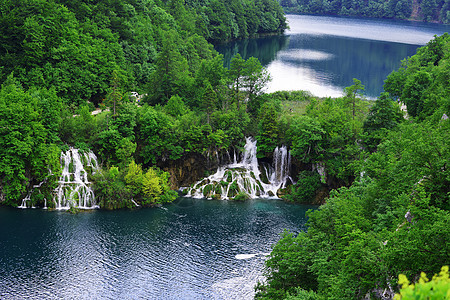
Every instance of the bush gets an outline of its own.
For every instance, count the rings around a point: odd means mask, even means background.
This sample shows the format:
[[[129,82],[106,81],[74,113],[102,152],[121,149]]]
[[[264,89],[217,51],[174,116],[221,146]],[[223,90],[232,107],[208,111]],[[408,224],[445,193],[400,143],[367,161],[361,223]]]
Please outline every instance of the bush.
[[[320,176],[317,172],[307,171],[303,171],[299,174],[297,183],[293,186],[291,186],[290,193],[284,197],[287,201],[307,204],[308,203],[313,203],[317,191],[321,186],[320,180]]]
[[[428,280],[425,273],[422,272],[419,281],[415,284],[410,284],[406,276],[402,274],[399,275],[399,279],[398,283],[402,285],[400,293],[395,295],[394,300],[427,299],[431,300],[446,299],[450,299],[450,291],[449,266],[443,266],[439,275],[434,275],[431,281]]]

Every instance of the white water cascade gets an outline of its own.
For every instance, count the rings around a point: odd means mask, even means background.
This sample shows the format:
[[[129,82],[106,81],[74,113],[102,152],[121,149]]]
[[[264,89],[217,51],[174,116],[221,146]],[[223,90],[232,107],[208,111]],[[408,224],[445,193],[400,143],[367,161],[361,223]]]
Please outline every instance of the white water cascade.
[[[289,171],[291,164],[291,156],[285,145],[281,147],[277,147],[274,151],[273,156],[273,164],[274,170],[270,177],[270,181],[277,184],[281,184],[281,188],[284,188],[289,178],[290,182],[294,182],[289,175]]]
[[[286,185],[287,180],[291,180],[289,176],[290,162],[290,156],[286,147],[276,148],[274,152],[274,160],[273,167],[264,168],[264,174],[261,173],[256,155],[257,149],[257,141],[248,136],[242,155],[242,159],[238,162],[235,155],[234,162],[224,166],[220,166],[216,172],[208,177],[201,180],[194,184],[188,191],[187,195],[196,198],[204,198],[202,197],[213,198],[228,199],[233,198],[238,194],[243,192],[251,198],[262,197],[260,198],[276,197],[278,190]]]
[[[27,196],[22,200],[22,204],[17,207],[23,209],[30,208],[35,208],[31,200],[31,196],[35,188],[39,189],[45,181],[45,180],[43,181],[37,185],[33,185],[32,189],[28,192]],[[46,202],[47,200],[45,198],[45,204],[44,208],[46,208]],[[27,202],[29,202],[29,205],[27,205]]]
[[[94,174],[98,169],[98,163],[95,154],[91,151],[80,154],[79,149],[71,148],[65,152],[62,152],[60,159],[62,169],[62,174],[58,182],[59,184],[55,191],[55,195],[54,200],[56,209],[61,210],[69,209],[72,207],[83,209],[91,209],[98,208],[95,201],[95,196],[90,183],[88,180],[88,172],[85,168],[91,169]]]

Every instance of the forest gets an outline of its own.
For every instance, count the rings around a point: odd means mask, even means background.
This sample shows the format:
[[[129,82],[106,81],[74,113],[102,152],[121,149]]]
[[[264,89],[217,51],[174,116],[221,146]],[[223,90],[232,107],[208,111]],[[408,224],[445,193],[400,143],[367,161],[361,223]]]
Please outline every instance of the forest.
[[[332,1],[324,0],[281,0],[279,1],[287,13],[316,14],[352,16],[357,16],[375,18],[382,18],[408,20],[431,22],[437,22],[446,24],[450,24],[450,1],[446,0],[419,0],[415,1],[411,0],[381,0],[359,1],[336,0]]]
[[[50,198],[60,174],[60,153],[72,146],[83,151],[93,150],[99,157],[101,170],[91,178],[100,207],[107,209],[132,208],[135,201],[144,207],[172,201],[178,196],[174,189],[207,175],[216,165],[210,158],[230,150],[242,148],[246,136],[254,136],[258,141],[258,159],[269,160],[276,146],[288,145],[297,169],[296,184],[283,191],[283,199],[290,202],[323,204],[319,209],[309,212],[308,231],[297,234],[286,232],[270,254],[265,270],[266,281],[258,285],[256,298],[265,299],[358,299],[396,292],[399,273],[416,282],[422,271],[431,277],[450,261],[449,237],[450,142],[450,36],[446,34],[433,39],[386,78],[383,92],[376,101],[368,101],[363,97],[364,85],[356,78],[340,98],[318,98],[303,91],[266,94],[263,89],[271,77],[257,59],[233,56],[229,68],[224,67],[223,58],[213,48],[212,43],[260,35],[281,33],[288,27],[282,9],[275,0],[215,1],[110,0],[82,1],[60,0],[5,0],[0,7],[0,159],[0,201],[2,205],[17,206],[32,186],[42,183],[42,194],[31,195],[32,205],[43,207],[43,197]],[[447,21],[439,14],[439,21],[448,23],[448,3],[436,3],[435,11],[447,11]],[[352,8],[336,4],[336,13]],[[399,100],[407,106],[407,114],[400,110]],[[135,98],[130,91],[138,92],[143,97]],[[190,169],[190,175],[180,174],[184,169]]]
[[[348,120],[339,125],[340,118],[334,118],[339,101],[328,99],[318,103],[310,102],[304,121],[295,126],[298,137],[292,141],[292,148],[295,154],[306,159],[325,160],[326,170],[331,165],[346,179],[353,179],[341,187],[332,190],[325,204],[318,209],[308,213],[308,230],[295,235],[286,231],[281,239],[275,246],[266,263],[265,273],[267,281],[258,286],[257,299],[352,299],[394,297],[400,273],[404,286],[403,299],[447,299],[449,290],[448,269],[441,267],[450,263],[450,249],[447,241],[450,237],[450,175],[449,171],[450,153],[450,124],[448,118],[450,106],[449,82],[450,36],[446,34],[432,40],[416,54],[403,62],[399,70],[392,72],[385,81],[384,91],[372,106],[362,122],[358,122],[358,113],[362,108],[353,97],[348,97],[347,108]],[[349,126],[343,131],[348,133],[346,147],[337,148],[342,142],[333,145],[333,137],[344,138],[337,134],[326,137],[332,127]],[[298,188],[288,198],[301,199],[311,185],[309,177],[299,177]],[[423,278],[416,289],[409,287],[406,278],[414,281]],[[407,115],[400,111],[397,101],[403,101],[407,107]],[[337,157],[347,155],[347,165],[339,165],[343,161]],[[346,90],[352,96],[359,83]],[[428,282],[432,275],[442,273]]]
[[[144,204],[173,200],[176,194],[168,188],[168,174],[160,169],[168,161],[174,161],[193,154],[203,155],[210,149],[224,150],[243,138],[249,123],[249,112],[239,104],[248,96],[252,98],[253,114],[257,114],[260,93],[267,76],[257,60],[236,59],[234,71],[226,71],[221,58],[209,43],[259,35],[281,33],[287,26],[281,7],[273,0],[219,2],[134,0],[64,1],[4,1],[0,8],[0,59],[1,65],[0,80],[2,84],[0,104],[1,128],[0,198],[2,203],[16,206],[32,186],[46,181],[44,197],[50,198],[58,177],[59,152],[71,146],[84,150],[91,149],[99,155],[104,171],[95,181],[98,198],[102,199],[101,207],[118,208],[130,205],[130,200],[125,197],[133,194]],[[145,96],[137,106],[131,90]],[[33,204],[42,205],[43,197],[32,196]],[[246,84],[248,95],[241,95],[242,84]],[[90,113],[97,108],[104,111],[94,116]],[[164,182],[162,190],[157,182]]]

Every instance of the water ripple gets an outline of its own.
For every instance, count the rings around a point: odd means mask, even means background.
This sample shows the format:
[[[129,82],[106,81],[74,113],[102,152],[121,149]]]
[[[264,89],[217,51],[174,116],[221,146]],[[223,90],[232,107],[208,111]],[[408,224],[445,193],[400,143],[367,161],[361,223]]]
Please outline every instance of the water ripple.
[[[134,211],[103,212],[99,211],[71,215],[63,212],[53,212],[0,209],[0,228],[25,228],[16,232],[0,230],[0,299],[158,299],[251,299],[254,294],[253,286],[260,280],[265,255],[285,227],[297,232],[304,223],[306,207],[291,205],[274,200],[254,200],[244,203],[185,199],[191,204],[183,206],[182,199],[175,205],[168,205],[163,209],[145,209]]]

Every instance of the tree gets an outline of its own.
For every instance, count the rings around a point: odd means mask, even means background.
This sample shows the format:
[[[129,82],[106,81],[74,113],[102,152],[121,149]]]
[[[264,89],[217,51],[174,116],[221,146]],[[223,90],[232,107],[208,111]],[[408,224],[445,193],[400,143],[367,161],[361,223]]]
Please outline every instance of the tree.
[[[218,100],[216,99],[218,98],[216,93],[213,89],[212,85],[211,85],[208,80],[204,85],[205,86],[201,102],[201,108],[206,111],[207,117],[207,124],[210,124],[210,117],[213,111],[216,109]]]
[[[183,100],[180,96],[176,95],[175,95],[170,98],[165,107],[166,112],[170,115],[174,117],[179,117],[189,112],[189,110],[186,106]]]
[[[406,77],[406,70],[404,66],[402,66],[398,71],[394,71],[389,74],[384,82],[383,88],[385,92],[389,93],[390,97],[394,98],[393,99],[398,101],[401,97],[403,92],[403,88],[405,83]],[[403,62],[404,65],[407,62]]]
[[[270,76],[266,68],[263,67],[257,58],[251,56],[245,63],[245,78],[244,87],[247,92],[248,106],[248,111],[255,116],[256,116],[261,104],[258,100],[258,96],[259,97],[270,80]]]
[[[135,196],[140,194],[142,190],[143,186],[143,181],[144,177],[141,165],[136,164],[134,160],[133,160],[129,163],[127,172],[124,178],[127,185],[129,187],[133,194]]]
[[[117,116],[116,112],[116,108],[120,105],[123,96],[120,90],[121,86],[119,77],[118,72],[117,70],[114,70],[112,74],[109,91],[107,95],[107,105],[112,106],[113,110],[113,118],[115,119]]]
[[[152,168],[149,168],[145,174],[144,175],[142,181],[142,188],[144,199],[144,204],[154,203],[158,203],[158,201],[162,192],[161,183],[156,171]]]
[[[231,84],[231,88],[233,92],[233,97],[237,106],[238,110],[240,109],[241,97],[241,90],[244,85],[245,67],[245,61],[238,52],[231,60],[230,64],[230,68],[228,72],[229,79]]]
[[[427,71],[422,70],[412,75],[414,76],[409,77],[405,84],[405,86],[402,95],[402,99],[405,103],[408,110],[408,114],[414,117],[419,117],[424,109],[425,98],[427,98],[426,92],[432,81],[431,75]]]
[[[257,139],[258,143],[258,156],[266,156],[272,154],[274,150],[278,144],[279,130],[279,124],[278,120],[279,114],[275,104],[271,102],[267,102],[263,104],[260,112],[259,121],[260,119]]]
[[[150,84],[150,104],[164,104],[173,96],[177,94],[182,96],[191,84],[191,81],[188,63],[186,59],[181,54],[179,50],[179,34],[174,30],[170,30],[163,35],[162,45],[161,49],[156,58],[156,69],[151,77]]]
[[[287,138],[291,143],[291,154],[302,162],[309,163],[316,162],[319,154],[324,149],[321,143],[325,136],[325,132],[317,120],[307,116],[298,116],[292,120],[289,130],[287,134]]]
[[[382,93],[375,103],[371,108],[368,116],[363,126],[364,132],[368,134],[365,139],[365,143],[370,150],[374,151],[379,143],[387,137],[387,132],[395,127],[403,120],[401,111],[397,102],[392,101],[387,93]]]
[[[445,299],[450,298],[450,291],[449,266],[443,266],[440,273],[434,275],[431,281],[427,278],[424,272],[421,273],[419,281],[412,285],[404,274],[400,274],[398,283],[401,285],[400,293],[395,295],[394,299],[397,300],[428,299],[432,300]]]
[[[354,84],[351,86],[345,88],[344,91],[345,95],[344,98],[346,102],[351,104],[352,110],[352,116],[354,120],[356,115],[357,104],[361,102],[362,92],[363,90],[364,92],[364,85],[362,85],[360,80],[359,80],[355,78],[353,80]]]

